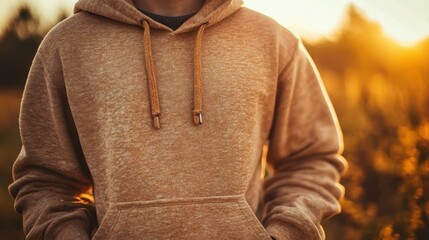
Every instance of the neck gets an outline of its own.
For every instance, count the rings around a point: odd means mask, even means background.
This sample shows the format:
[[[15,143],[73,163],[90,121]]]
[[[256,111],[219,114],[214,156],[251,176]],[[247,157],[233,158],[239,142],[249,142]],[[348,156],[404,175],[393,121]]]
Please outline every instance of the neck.
[[[175,0],[132,0],[137,8],[150,12],[160,15],[167,16],[179,16],[191,14],[197,12],[202,6],[205,0],[179,0],[181,1]]]

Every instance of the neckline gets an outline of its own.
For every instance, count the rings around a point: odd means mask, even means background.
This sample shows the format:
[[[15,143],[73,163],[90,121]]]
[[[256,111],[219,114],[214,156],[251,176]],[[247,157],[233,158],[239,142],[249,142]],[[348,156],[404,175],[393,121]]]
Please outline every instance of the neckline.
[[[192,13],[184,15],[176,16],[172,16],[162,15],[151,12],[138,8],[138,10],[151,17],[152,16],[159,18],[170,19],[180,19],[187,18],[191,17],[197,13],[197,12]]]

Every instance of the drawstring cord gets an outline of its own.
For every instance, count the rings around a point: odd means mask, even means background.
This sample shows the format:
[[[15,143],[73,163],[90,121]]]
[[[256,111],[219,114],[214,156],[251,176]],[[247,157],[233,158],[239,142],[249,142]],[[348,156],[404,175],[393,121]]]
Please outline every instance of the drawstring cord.
[[[155,65],[153,59],[151,46],[150,33],[150,27],[148,23],[145,19],[141,20],[144,28],[144,32],[143,36],[144,40],[144,44],[145,64],[148,81],[151,111],[151,115],[153,119],[153,124],[154,128],[159,129],[160,127],[160,118],[161,110],[159,100],[156,76],[156,72]],[[192,111],[193,121],[195,125],[199,125],[203,123],[202,112],[202,68],[201,57],[202,41],[202,37],[204,30],[208,23],[205,23],[200,26],[196,35],[194,54],[194,107]]]
[[[198,31],[196,36],[196,40],[194,52],[194,108],[192,112],[195,126],[196,125],[201,124],[203,123],[202,114],[202,79],[201,54],[201,50],[202,36],[207,23],[206,23],[202,25],[201,25]]]
[[[150,28],[147,22],[143,21],[144,32],[143,37],[144,35],[144,43],[145,63],[147,76],[148,80],[148,84],[151,108],[151,113],[153,120],[153,125],[156,129],[160,129],[160,122],[159,118],[161,111],[159,102],[159,98],[157,88],[157,82],[156,78],[155,67],[152,55],[150,35]]]

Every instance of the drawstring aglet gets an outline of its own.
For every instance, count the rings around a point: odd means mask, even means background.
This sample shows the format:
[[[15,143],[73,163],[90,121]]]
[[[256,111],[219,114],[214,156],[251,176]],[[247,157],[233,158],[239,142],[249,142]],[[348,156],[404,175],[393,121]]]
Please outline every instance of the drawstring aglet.
[[[155,115],[154,117],[153,115],[153,123],[155,128],[159,129],[160,128],[160,124],[159,115]]]
[[[199,113],[198,115],[199,119],[199,123],[200,125],[203,124],[202,113]]]
[[[198,112],[194,110],[193,113],[193,120],[195,121],[193,121],[195,125],[201,125],[203,124],[203,120],[202,113],[200,112]]]

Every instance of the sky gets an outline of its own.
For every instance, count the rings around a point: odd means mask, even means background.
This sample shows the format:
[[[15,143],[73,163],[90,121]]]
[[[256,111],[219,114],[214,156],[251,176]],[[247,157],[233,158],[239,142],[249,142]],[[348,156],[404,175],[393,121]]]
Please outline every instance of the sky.
[[[317,38],[322,36],[326,36],[333,32],[343,18],[345,10],[349,3],[353,3],[367,15],[371,19],[380,23],[387,34],[395,39],[402,44],[409,45],[413,44],[425,37],[429,36],[429,0],[297,0],[293,1],[287,0],[243,0],[245,5],[250,8],[260,12],[273,18],[281,24],[289,28],[305,38]],[[77,0],[27,0],[39,11],[44,11],[47,21],[54,21],[58,9],[65,8],[70,14]],[[0,0],[0,16],[4,16],[0,20],[0,26],[4,25],[4,20],[8,15],[13,14],[13,10],[17,5],[26,0]]]

